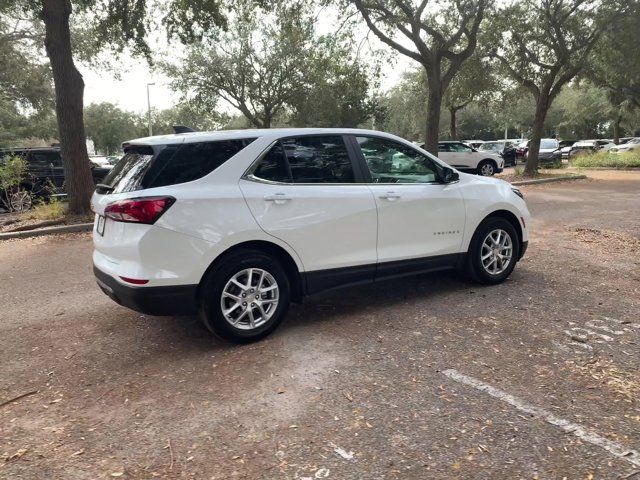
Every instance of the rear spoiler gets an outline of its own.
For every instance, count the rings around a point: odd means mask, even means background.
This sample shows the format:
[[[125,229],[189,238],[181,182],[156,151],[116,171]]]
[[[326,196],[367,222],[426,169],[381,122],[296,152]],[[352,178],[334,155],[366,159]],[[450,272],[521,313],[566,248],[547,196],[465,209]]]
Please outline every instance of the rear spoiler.
[[[196,132],[196,130],[190,127],[181,125],[174,125],[173,128],[175,134],[180,134],[187,133]]]

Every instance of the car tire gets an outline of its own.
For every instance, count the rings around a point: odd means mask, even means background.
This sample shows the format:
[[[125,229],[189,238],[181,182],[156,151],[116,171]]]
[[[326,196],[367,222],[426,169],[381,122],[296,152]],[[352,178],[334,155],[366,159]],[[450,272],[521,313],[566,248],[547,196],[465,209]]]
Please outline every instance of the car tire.
[[[467,255],[467,272],[474,281],[484,284],[496,284],[502,282],[511,274],[519,258],[520,248],[519,238],[513,224],[501,217],[489,217],[478,226],[472,238]],[[510,256],[505,266],[505,259],[508,248],[502,248],[498,246],[504,241],[505,246],[510,245]],[[494,245],[496,238],[499,245]],[[501,232],[500,237],[497,232]],[[502,237],[505,233],[507,237]]]
[[[286,316],[290,302],[290,286],[288,276],[278,260],[272,256],[256,250],[240,250],[226,257],[207,274],[201,285],[199,295],[199,314],[204,325],[215,335],[224,340],[236,343],[247,343],[259,340],[273,332]]]
[[[33,199],[30,192],[25,189],[19,189],[9,195],[9,203],[10,211],[19,213],[28,211],[32,208],[33,204]]]
[[[478,165],[477,169],[477,173],[482,176],[492,176],[496,173],[497,169],[497,165],[494,161],[490,160],[482,160]]]

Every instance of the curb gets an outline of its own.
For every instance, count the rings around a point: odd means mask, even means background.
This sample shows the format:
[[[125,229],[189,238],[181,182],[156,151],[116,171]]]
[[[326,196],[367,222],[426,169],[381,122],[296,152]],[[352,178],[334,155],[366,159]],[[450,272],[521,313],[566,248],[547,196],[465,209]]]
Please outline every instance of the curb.
[[[34,237],[57,234],[92,231],[95,223],[86,223],[70,225],[66,225],[54,227],[15,232],[4,233],[0,233],[0,241],[4,240],[20,238]]]
[[[531,185],[549,183],[563,181],[575,180],[582,179],[586,179],[588,176],[581,174],[583,175],[574,175],[548,178],[527,180],[511,182],[511,184],[515,186],[524,185]]]

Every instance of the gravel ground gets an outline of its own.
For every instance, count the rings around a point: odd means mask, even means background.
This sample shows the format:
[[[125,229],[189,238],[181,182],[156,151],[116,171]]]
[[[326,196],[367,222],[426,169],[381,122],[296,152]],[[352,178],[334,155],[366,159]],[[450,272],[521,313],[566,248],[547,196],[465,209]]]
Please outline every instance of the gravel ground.
[[[640,471],[640,410],[637,399],[640,392],[640,172],[596,172],[590,180],[522,187],[535,220],[528,253],[507,282],[490,288],[473,285],[454,274],[421,276],[317,295],[292,308],[288,319],[276,333],[257,345],[233,346],[214,341],[195,318],[161,318],[144,316],[115,305],[95,287],[90,264],[91,240],[84,234],[0,242],[0,404],[25,393],[31,394],[0,407],[0,478],[251,478],[313,479],[442,478],[622,478]]]

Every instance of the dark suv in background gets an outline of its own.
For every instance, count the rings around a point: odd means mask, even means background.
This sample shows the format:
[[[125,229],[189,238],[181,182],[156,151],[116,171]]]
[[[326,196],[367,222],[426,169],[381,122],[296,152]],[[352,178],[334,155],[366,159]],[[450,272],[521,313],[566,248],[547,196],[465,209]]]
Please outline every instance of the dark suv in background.
[[[0,150],[0,164],[8,156],[18,156],[24,158],[28,165],[28,174],[21,184],[20,189],[27,192],[31,198],[40,198],[46,200],[53,195],[65,194],[64,187],[65,179],[62,159],[59,148],[51,147],[39,147],[35,148],[12,148]],[[91,166],[94,183],[99,183],[110,170],[92,163]],[[30,201],[26,204],[31,206]]]

